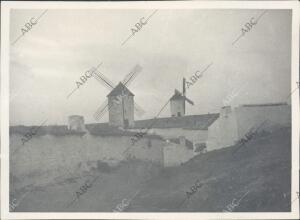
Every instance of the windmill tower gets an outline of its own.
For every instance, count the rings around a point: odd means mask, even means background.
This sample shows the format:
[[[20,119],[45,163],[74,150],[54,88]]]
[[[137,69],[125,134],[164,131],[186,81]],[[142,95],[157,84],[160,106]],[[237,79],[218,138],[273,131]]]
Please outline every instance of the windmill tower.
[[[134,112],[139,116],[145,113],[145,112],[138,104],[134,102],[134,95],[127,87],[133,80],[142,69],[139,65],[136,65],[130,73],[126,75],[124,79],[116,86],[98,70],[94,68],[93,71],[93,75],[97,81],[104,85],[107,88],[111,90],[107,97],[107,98],[97,110],[94,114],[95,119],[98,120],[108,111],[109,113],[109,125],[126,128],[134,126]]]
[[[68,128],[69,130],[78,131],[85,131],[84,117],[79,115],[72,115],[68,117]]]
[[[183,86],[182,93],[181,93],[176,89],[175,88],[175,93],[170,99],[171,116],[176,117],[180,117],[185,115],[185,102],[187,102],[192,105],[194,105],[194,102],[187,98],[186,97],[186,81],[184,77],[183,80]]]
[[[124,84],[120,82],[107,96],[108,100],[109,120],[109,124],[113,126],[116,126],[125,128],[132,127],[134,124],[134,94],[131,92],[129,90]]]

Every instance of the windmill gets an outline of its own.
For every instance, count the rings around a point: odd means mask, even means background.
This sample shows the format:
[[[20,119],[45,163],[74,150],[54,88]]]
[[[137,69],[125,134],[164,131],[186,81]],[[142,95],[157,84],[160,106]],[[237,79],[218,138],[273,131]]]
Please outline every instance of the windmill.
[[[131,111],[130,109],[133,109],[135,113],[139,116],[145,113],[145,112],[138,104],[133,101],[133,94],[127,88],[136,77],[142,69],[140,65],[136,65],[132,71],[128,74],[125,77],[117,86],[107,78],[98,70],[94,68],[93,75],[96,80],[110,90],[111,90],[107,97],[106,101],[100,106],[94,114],[94,118],[98,121],[108,110],[109,113],[110,124],[114,125],[118,125],[126,127],[127,125],[126,119],[133,123],[134,117],[133,112],[126,112],[126,110]],[[121,112],[117,112],[115,117],[111,117],[112,113],[116,108],[121,110]],[[132,97],[132,99],[129,100],[128,97]],[[131,118],[127,118],[128,115]],[[117,117],[120,120],[116,120]]]
[[[194,105],[194,102],[187,98],[186,95],[186,80],[187,79],[183,78],[183,82],[182,87],[183,85],[182,92],[182,93],[176,89],[175,88],[175,93],[170,99],[171,111],[171,115],[174,116],[181,117],[179,116],[184,116],[186,112],[185,103],[186,102],[187,102],[192,105]]]

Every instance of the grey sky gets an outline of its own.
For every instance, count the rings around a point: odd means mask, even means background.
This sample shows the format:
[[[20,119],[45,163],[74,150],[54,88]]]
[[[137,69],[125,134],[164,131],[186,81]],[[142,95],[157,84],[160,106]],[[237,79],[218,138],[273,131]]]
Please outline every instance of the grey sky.
[[[22,124],[26,125],[39,124],[48,118],[47,124],[66,124],[68,115],[75,114],[83,115],[87,123],[97,122],[93,119],[93,114],[106,98],[109,91],[92,77],[67,100],[67,95],[76,87],[75,83],[86,70],[103,62],[100,71],[116,85],[137,63],[144,68],[128,88],[135,94],[135,100],[146,112],[145,116],[136,119],[150,118],[157,114],[161,108],[174,92],[175,87],[182,91],[182,76],[188,78],[198,70],[200,71],[213,62],[213,64],[194,85],[187,90],[187,97],[194,101],[194,106],[187,105],[187,114],[198,114],[218,112],[225,98],[234,87],[244,87],[239,94],[230,104],[235,105],[246,103],[279,102],[285,101],[290,91],[291,10],[269,10],[253,28],[232,47],[232,43],[241,33],[241,27],[253,17],[257,17],[264,10],[200,10],[158,10],[143,28],[124,45],[120,45],[131,33],[130,29],[143,17],[147,17],[155,10],[49,10],[33,28],[21,38],[11,49],[10,84],[10,124],[15,125]],[[20,35],[22,26],[33,17],[40,15],[44,10],[12,10],[11,15],[11,42]],[[170,116],[169,106],[162,112],[161,116]],[[107,114],[101,121],[107,121]]]

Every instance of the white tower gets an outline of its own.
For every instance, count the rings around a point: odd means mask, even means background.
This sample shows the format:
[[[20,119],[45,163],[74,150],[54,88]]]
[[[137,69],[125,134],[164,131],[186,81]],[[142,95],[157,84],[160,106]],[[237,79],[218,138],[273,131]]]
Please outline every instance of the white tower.
[[[175,93],[170,99],[171,116],[175,117],[179,117],[184,116],[186,112],[185,109],[185,102],[187,101],[189,104],[194,105],[194,102],[187,98],[186,95],[186,85],[185,78],[183,78],[183,90],[181,94],[177,89],[175,89]]]

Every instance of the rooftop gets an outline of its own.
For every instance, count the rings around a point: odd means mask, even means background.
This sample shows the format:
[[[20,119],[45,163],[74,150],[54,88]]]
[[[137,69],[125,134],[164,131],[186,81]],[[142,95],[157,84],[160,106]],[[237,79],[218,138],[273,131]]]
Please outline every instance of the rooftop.
[[[107,97],[112,96],[117,96],[125,94],[124,95],[134,96],[134,95],[125,85],[120,82],[107,96]]]
[[[282,102],[278,103],[268,103],[254,104],[245,104],[241,106],[243,107],[257,107],[272,106],[276,106],[287,105],[287,103],[285,102]]]
[[[175,94],[169,99],[172,100],[181,100],[186,98],[177,90],[175,90]]]
[[[180,128],[192,130],[207,130],[210,125],[219,117],[219,114],[205,114],[203,115],[191,115],[179,117],[172,117],[151,119],[145,120],[141,120],[135,121],[135,126],[131,129],[171,128]],[[72,135],[83,135],[87,133],[83,131],[79,132],[80,131],[69,130],[66,125],[59,125],[37,126],[10,126],[10,134],[15,134],[15,133],[23,135],[31,131],[37,136],[46,135],[48,134],[57,136]],[[107,123],[95,123],[93,124],[87,124],[86,127],[87,131],[92,135],[103,136],[132,136],[136,135],[136,131],[124,130],[124,129],[111,126]],[[158,139],[162,138],[158,135],[146,134],[143,136],[150,138]]]
[[[190,115],[178,117],[157,118],[155,119],[141,120],[135,121],[135,123],[134,128],[138,128],[138,129],[151,127],[152,128],[180,128],[194,130],[207,130],[210,125],[219,117],[219,114],[204,114],[202,115]]]

